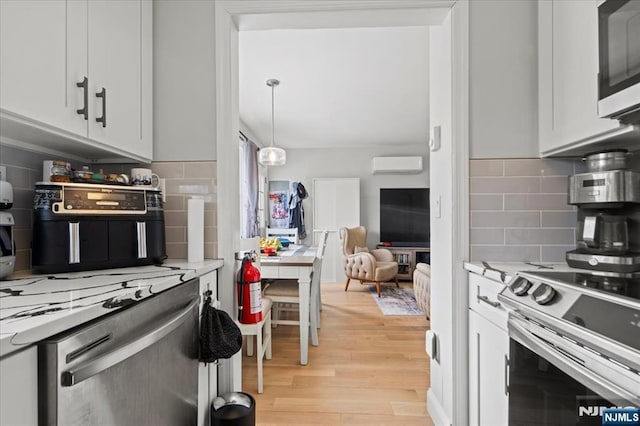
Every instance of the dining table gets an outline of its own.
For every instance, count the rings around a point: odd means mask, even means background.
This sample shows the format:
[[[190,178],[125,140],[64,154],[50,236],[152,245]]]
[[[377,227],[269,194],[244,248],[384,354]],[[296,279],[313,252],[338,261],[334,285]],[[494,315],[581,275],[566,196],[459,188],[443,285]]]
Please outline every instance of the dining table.
[[[276,255],[260,255],[260,266],[261,278],[266,279],[293,279],[298,281],[299,289],[298,293],[299,297],[299,317],[300,339],[300,362],[303,366],[308,364],[308,355],[310,320],[310,314],[317,311],[316,301],[310,297],[311,281],[311,276],[316,258],[316,254],[317,248],[312,246],[298,245],[290,245],[276,253]]]

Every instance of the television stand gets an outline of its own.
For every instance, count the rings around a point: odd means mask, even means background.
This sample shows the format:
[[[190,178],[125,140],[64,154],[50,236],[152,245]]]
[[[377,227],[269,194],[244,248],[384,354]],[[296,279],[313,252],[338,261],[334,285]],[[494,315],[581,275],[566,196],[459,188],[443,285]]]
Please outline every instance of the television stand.
[[[388,246],[378,245],[377,248],[381,248],[388,249],[393,255],[395,260],[398,264],[398,279],[411,281],[413,278],[413,272],[415,269],[417,263],[426,263],[430,264],[430,247],[412,247]]]

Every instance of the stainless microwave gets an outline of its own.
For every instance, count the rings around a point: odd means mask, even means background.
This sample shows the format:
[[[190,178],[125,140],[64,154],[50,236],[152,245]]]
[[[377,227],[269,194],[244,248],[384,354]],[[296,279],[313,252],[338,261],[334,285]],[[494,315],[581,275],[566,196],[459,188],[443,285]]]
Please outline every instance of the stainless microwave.
[[[598,3],[598,46],[599,58],[598,109],[600,117],[608,117],[618,119],[625,123],[640,124],[640,0],[605,0]]]

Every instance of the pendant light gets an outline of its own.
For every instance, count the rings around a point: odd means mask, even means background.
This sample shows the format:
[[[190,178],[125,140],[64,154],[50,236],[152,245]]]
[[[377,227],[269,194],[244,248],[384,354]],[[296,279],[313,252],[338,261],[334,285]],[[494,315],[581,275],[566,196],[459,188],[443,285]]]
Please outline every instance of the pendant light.
[[[275,131],[274,126],[274,88],[279,85],[280,81],[276,79],[270,79],[265,83],[271,88],[272,94],[272,133],[271,144],[269,147],[261,148],[259,152],[259,162],[264,165],[269,166],[273,166],[284,165],[286,162],[286,154],[285,150],[274,146],[274,135]]]

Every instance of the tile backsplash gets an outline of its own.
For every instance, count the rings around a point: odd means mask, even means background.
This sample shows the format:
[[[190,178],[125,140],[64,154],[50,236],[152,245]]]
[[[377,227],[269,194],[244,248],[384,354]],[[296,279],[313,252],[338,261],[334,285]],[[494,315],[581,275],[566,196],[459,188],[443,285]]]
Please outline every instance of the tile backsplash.
[[[167,252],[170,259],[187,259],[187,200],[191,197],[190,193],[198,191],[206,191],[211,200],[205,202],[204,239],[204,257],[208,259],[217,258],[217,206],[216,199],[217,169],[215,160],[204,162],[154,162],[151,167],[160,177],[166,179],[165,225]]]
[[[205,258],[216,258],[216,244],[217,240],[216,223],[216,161],[201,162],[156,162],[151,165],[153,171],[166,181],[165,226],[168,258],[179,259],[187,259],[187,200],[190,196],[187,192],[195,188],[199,190],[203,188],[210,192],[212,200],[205,203]],[[16,261],[15,272],[23,272],[31,270],[31,247],[33,222],[32,209],[35,183],[42,180],[42,161],[52,159],[51,155],[36,154],[0,144],[0,164],[7,167],[7,179],[12,185],[14,193],[14,205],[9,211],[15,219],[14,236],[16,247]],[[146,167],[150,165],[126,164],[89,164],[93,170],[103,169],[104,173],[129,173],[132,167]],[[77,167],[83,165],[72,162],[72,166]]]
[[[27,271],[31,269],[32,212],[34,189],[35,183],[42,180],[42,161],[49,159],[51,157],[20,150],[15,148],[0,144],[0,165],[6,166],[7,170],[6,180],[13,186],[14,202],[12,207],[9,211],[14,218],[15,223],[14,230],[14,238],[16,249],[16,263],[14,268],[15,272]]]
[[[567,176],[585,171],[581,161],[553,159],[506,159],[486,160],[470,160],[470,261],[512,261],[563,262],[567,251],[575,248],[575,233],[577,218],[576,208],[567,203]]]

